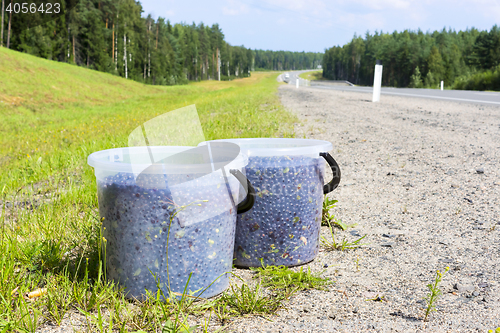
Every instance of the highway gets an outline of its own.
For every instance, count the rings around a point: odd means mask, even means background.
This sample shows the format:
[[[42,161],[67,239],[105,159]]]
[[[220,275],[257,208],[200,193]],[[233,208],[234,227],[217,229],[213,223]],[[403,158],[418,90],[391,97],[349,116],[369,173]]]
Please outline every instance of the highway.
[[[500,106],[500,92],[488,92],[476,91],[454,90],[424,89],[406,88],[392,88],[382,87],[381,91],[381,95],[390,95],[411,97],[442,100],[487,105],[495,105]],[[318,89],[330,89],[344,91],[349,91],[373,94],[373,87],[357,86],[351,86],[347,84],[343,85],[326,81],[311,81],[311,86],[307,88]],[[308,71],[291,71],[281,74],[281,79],[295,86],[298,75]],[[305,80],[300,78],[300,87],[305,86]],[[286,77],[288,73],[288,78]]]

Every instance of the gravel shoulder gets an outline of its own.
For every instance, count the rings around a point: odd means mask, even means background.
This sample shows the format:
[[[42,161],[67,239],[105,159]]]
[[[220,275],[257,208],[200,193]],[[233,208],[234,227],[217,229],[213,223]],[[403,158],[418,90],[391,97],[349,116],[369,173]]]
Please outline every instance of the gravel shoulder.
[[[337,232],[337,237],[354,240],[366,234],[365,247],[348,251],[322,252],[310,265],[313,271],[325,270],[323,275],[336,281],[330,291],[302,292],[293,297],[287,309],[282,310],[271,321],[256,317],[235,320],[229,327],[230,332],[418,332],[486,332],[500,326],[500,180],[498,167],[500,160],[500,107],[390,96],[382,96],[380,103],[372,103],[370,94],[300,88],[284,85],[278,89],[282,102],[289,111],[298,115],[300,122],[296,128],[297,137],[332,141],[334,148],[332,154],[342,168],[341,186],[330,195],[339,201],[333,213],[345,223],[357,225],[353,228]],[[433,281],[437,269],[443,271],[447,266],[451,268],[441,283],[443,294],[428,322],[423,322],[427,285]],[[249,271],[237,270],[237,274],[250,278]],[[370,301],[379,296],[383,301]],[[321,232],[326,236],[326,226]]]

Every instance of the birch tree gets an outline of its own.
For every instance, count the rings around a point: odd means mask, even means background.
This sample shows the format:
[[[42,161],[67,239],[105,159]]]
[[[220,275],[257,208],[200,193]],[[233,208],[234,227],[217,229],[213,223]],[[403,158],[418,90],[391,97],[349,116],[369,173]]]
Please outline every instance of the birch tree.
[[[3,43],[4,27],[4,4],[5,0],[2,0],[2,11],[1,22],[0,43],[0,47],[3,47]]]

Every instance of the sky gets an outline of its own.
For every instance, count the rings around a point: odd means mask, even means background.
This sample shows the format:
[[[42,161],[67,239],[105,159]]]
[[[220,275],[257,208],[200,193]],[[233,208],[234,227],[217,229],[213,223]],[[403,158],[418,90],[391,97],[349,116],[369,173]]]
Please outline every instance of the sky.
[[[372,34],[376,31],[388,32],[420,29],[425,32],[446,29],[464,30],[473,27],[482,30],[489,30],[494,24],[500,24],[500,0],[312,0],[157,0],[140,0],[144,10],[143,15],[151,14],[155,19],[159,16],[168,19],[173,23],[202,23],[210,25],[218,23],[224,34],[227,42],[232,45],[243,45],[248,48],[255,49],[319,52],[336,45],[343,45],[350,41],[354,34],[364,36],[368,30]]]

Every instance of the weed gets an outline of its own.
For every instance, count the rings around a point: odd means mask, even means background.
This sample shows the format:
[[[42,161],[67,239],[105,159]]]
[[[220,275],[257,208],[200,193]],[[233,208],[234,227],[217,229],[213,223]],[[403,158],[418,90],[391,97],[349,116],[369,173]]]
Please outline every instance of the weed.
[[[363,239],[367,236],[365,235],[356,240],[352,242],[349,242],[345,237],[341,242],[337,242],[335,239],[333,228],[330,224],[328,227],[331,236],[331,240],[323,236],[321,236],[321,245],[328,251],[338,250],[342,251],[351,249],[355,249],[360,247],[363,245],[367,245],[363,243],[360,243],[362,239]]]
[[[327,277],[326,279],[321,277],[322,272],[312,274],[309,266],[304,272],[302,266],[298,272],[284,266],[265,266],[257,268],[252,268],[252,270],[256,272],[254,278],[258,278],[262,279],[262,285],[273,290],[282,290],[288,297],[297,291],[313,289],[326,290],[325,286],[329,285],[332,283]]]
[[[213,307],[213,311],[214,311],[219,321],[223,324],[225,324],[232,316],[230,308],[224,302],[218,301]]]
[[[70,292],[71,288],[70,282],[67,275],[60,276],[56,275],[49,278],[49,281],[47,287],[46,305],[47,313],[45,316],[46,319],[55,322],[59,326],[61,325],[63,317],[68,311],[74,299],[72,297]]]
[[[385,300],[385,296],[379,296],[378,294],[373,298],[365,300],[368,301],[372,301],[383,302],[381,301]]]
[[[356,264],[356,271],[360,272],[358,271],[360,271],[359,266],[359,257],[358,255],[355,262]]]
[[[245,282],[239,287],[232,284],[227,292],[226,290],[221,297],[217,300],[216,305],[219,309],[222,307],[232,315],[241,316],[254,314],[269,315],[276,313],[277,310],[282,307],[286,296],[282,293],[280,293],[265,295],[261,289],[261,281],[254,288],[250,288]]]
[[[330,213],[330,210],[335,207],[338,200],[334,200],[329,198],[330,197],[325,196],[324,199],[323,203],[322,216],[322,225],[324,226],[331,225],[331,223],[340,228],[343,230],[357,226],[355,225],[357,224],[347,224],[343,223],[340,219],[336,219],[334,215]]]
[[[427,307],[425,313],[424,321],[427,321],[428,316],[432,311],[436,311],[435,306],[435,304],[437,300],[442,294],[442,292],[439,286],[440,281],[441,282],[443,275],[450,269],[447,266],[444,273],[441,273],[438,269],[436,272],[434,283],[431,283],[427,285],[428,288],[430,292],[424,299],[425,299],[427,303]]]

